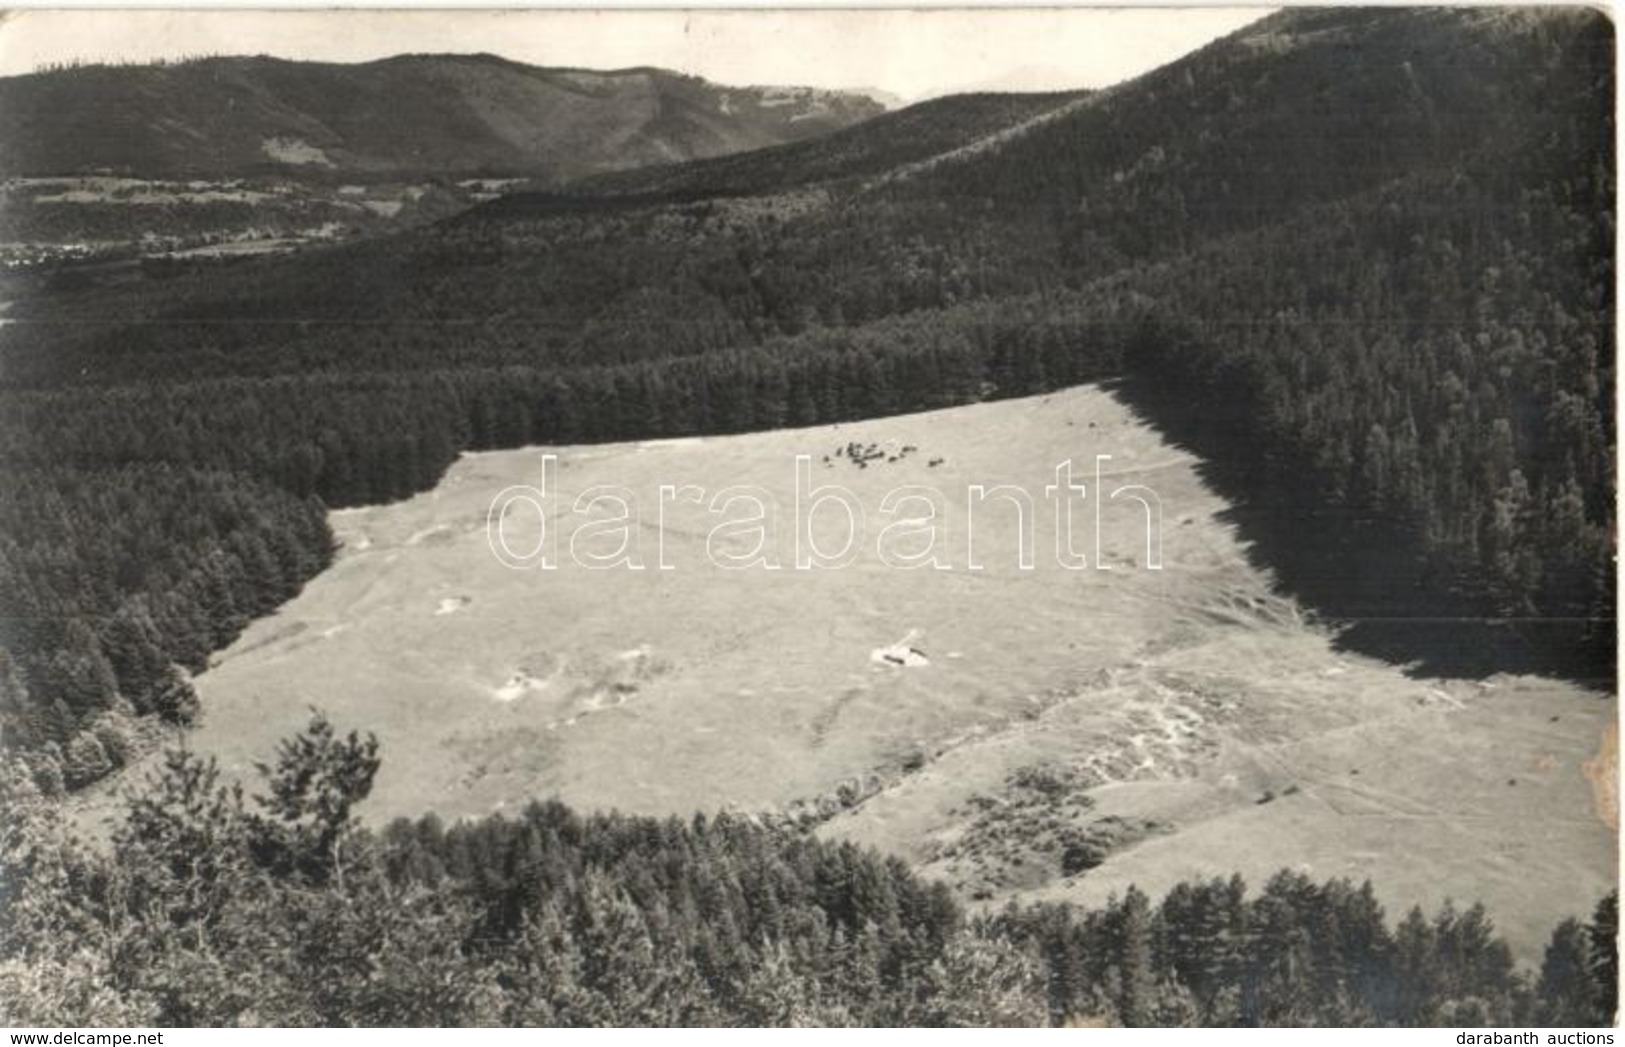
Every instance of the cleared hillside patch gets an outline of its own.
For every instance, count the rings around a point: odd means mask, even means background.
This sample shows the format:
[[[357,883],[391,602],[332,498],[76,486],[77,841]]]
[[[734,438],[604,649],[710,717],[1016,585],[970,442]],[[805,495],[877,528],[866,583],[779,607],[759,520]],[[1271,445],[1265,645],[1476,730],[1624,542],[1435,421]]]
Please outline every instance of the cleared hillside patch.
[[[196,682],[205,712],[190,742],[239,775],[320,706],[342,727],[376,730],[390,756],[363,813],[374,821],[431,810],[452,817],[516,808],[531,797],[557,796],[578,807],[681,814],[724,807],[828,816],[819,832],[874,844],[989,902],[1018,893],[1097,900],[1134,882],[1155,890],[1192,875],[1302,868],[1316,876],[1370,876],[1389,905],[1482,899],[1526,955],[1560,917],[1581,912],[1614,880],[1614,831],[1597,816],[1588,771],[1613,717],[1613,702],[1565,683],[1527,678],[1440,682],[1345,653],[1253,567],[1191,457],[1168,444],[1105,389],[1086,387],[1039,397],[852,424],[711,439],[466,454],[436,489],[399,504],[333,513],[339,559],[278,613],[253,625]],[[645,568],[511,570],[490,549],[487,514],[498,491],[543,481],[545,455],[557,455],[548,509],[562,551],[612,552],[615,540],[579,529],[611,520],[604,504],[573,514],[573,500],[597,487],[625,488],[638,502],[634,546]],[[793,570],[796,457],[805,456],[812,485],[843,484],[867,513],[866,539],[853,563],[837,570]],[[707,555],[708,534],[723,518],[677,496],[658,519],[661,487],[756,490],[777,506],[779,569],[718,567]],[[888,567],[873,544],[882,524],[922,515],[918,504],[883,517],[885,494],[905,484],[939,491],[946,569]],[[1089,494],[1075,509],[1074,539],[1090,568],[1065,570],[1056,562],[1048,487],[1067,458]],[[1032,570],[1020,570],[1013,507],[990,493],[977,509],[973,554],[966,541],[975,485],[1020,487],[1036,498]],[[1103,504],[1096,561],[1094,498],[1129,484],[1152,489],[1161,503],[1160,570],[1149,570],[1145,510],[1123,499]],[[845,521],[828,507],[813,514],[813,540],[826,552],[841,546]],[[713,554],[746,555],[751,542],[737,532],[711,537]],[[515,516],[507,537],[521,551],[538,537],[534,521]]]

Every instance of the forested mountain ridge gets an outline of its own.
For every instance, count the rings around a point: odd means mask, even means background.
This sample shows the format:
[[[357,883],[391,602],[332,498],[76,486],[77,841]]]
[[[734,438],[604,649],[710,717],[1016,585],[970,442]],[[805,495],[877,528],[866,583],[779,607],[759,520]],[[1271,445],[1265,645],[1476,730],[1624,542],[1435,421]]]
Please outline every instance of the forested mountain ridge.
[[[832,190],[844,167],[809,165],[810,186],[787,182],[782,152],[671,171],[687,201],[649,195],[516,199],[384,241],[183,274],[124,292],[22,300],[2,334],[6,418],[0,448],[8,469],[36,468],[0,557],[15,602],[13,708],[52,711],[7,735],[30,747],[48,785],[116,761],[81,742],[127,689],[104,624],[116,609],[173,600],[176,637],[138,626],[158,655],[186,665],[274,594],[222,607],[208,578],[118,577],[99,582],[52,568],[51,514],[80,515],[77,470],[120,468],[138,500],[143,470],[203,470],[267,482],[297,503],[355,504],[403,496],[430,484],[461,449],[771,428],[933,407],[1114,376],[1177,396],[1142,400],[1197,450],[1259,463],[1234,489],[1242,501],[1278,502],[1342,544],[1351,579],[1382,577],[1384,586],[1328,611],[1391,618],[1478,616],[1556,622],[1564,671],[1605,682],[1611,667],[1612,404],[1612,28],[1595,11],[1349,10],[1285,11],[1158,71],[1037,120],[1019,104],[1005,113],[1023,132],[974,129],[987,144],[930,164],[910,157],[906,177],[869,179],[873,154],[858,151],[856,189]],[[267,595],[326,555],[304,530],[275,557],[227,554]],[[225,544],[246,526],[237,508],[222,504],[215,523]],[[710,171],[721,195],[703,198]]]
[[[1612,38],[1582,11],[1558,9],[1541,14],[1421,9],[1399,12],[1291,12],[1274,16],[1152,74],[1092,97],[1025,133],[847,198],[790,184],[760,200],[737,200],[731,174],[709,196],[669,203],[650,191],[608,201],[516,194],[431,229],[368,246],[171,281],[157,293],[17,303],[14,319],[106,316],[115,326],[154,320],[210,321],[256,320],[256,359],[221,363],[278,368],[270,348],[295,339],[263,322],[291,318],[367,325],[536,321],[549,328],[496,351],[506,360],[540,363],[558,338],[574,338],[593,318],[632,314],[645,335],[618,355],[637,355],[701,312],[782,333],[799,330],[809,313],[838,327],[963,298],[1082,284],[1132,264],[1174,257],[1215,237],[1289,219],[1304,207],[1353,197],[1393,180],[1514,162],[1524,178],[1549,181],[1555,171],[1593,197],[1611,184],[1612,148],[1593,131],[1605,120]],[[35,385],[31,351],[37,342],[59,380],[121,380],[118,361],[66,356],[50,332],[8,348],[6,382]],[[663,330],[651,300],[679,296],[688,303]],[[770,150],[723,163],[778,168],[783,151]],[[426,355],[406,344],[383,366],[415,369]],[[808,173],[815,186],[843,178],[839,168]],[[104,354],[127,355],[129,329]],[[331,367],[355,367],[348,351],[324,362]],[[588,363],[608,362],[597,346],[580,354]],[[307,369],[314,357],[301,351],[296,368]],[[953,155],[965,139],[941,141]],[[705,196],[703,181],[684,192]],[[899,121],[924,105],[885,118]]]
[[[885,107],[866,95],[795,87],[728,87],[652,67],[602,71],[534,67],[489,55],[406,55],[353,65],[289,61],[263,57],[222,57],[144,66],[78,66],[0,79],[0,140],[7,142],[0,174],[37,176],[97,172],[141,175],[212,177],[280,173],[367,180],[408,177],[532,177],[550,182],[635,165],[714,156],[822,134],[881,113]]]

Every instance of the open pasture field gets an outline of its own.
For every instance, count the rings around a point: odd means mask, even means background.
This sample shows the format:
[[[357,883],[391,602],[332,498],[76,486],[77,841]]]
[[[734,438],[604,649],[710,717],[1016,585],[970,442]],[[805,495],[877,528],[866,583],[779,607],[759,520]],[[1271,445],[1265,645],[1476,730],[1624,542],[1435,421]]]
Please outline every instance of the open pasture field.
[[[448,818],[515,809],[531,798],[559,797],[575,806],[680,815],[726,807],[818,821],[820,832],[880,846],[990,905],[1014,894],[1097,900],[1134,882],[1154,892],[1192,875],[1240,872],[1257,882],[1279,867],[1373,879],[1390,908],[1481,898],[1527,959],[1559,917],[1582,912],[1616,875],[1608,779],[1613,701],[1564,683],[1528,677],[1439,682],[1336,650],[1331,636],[1249,564],[1221,500],[1202,484],[1192,458],[1141,423],[1107,389],[1089,386],[1040,397],[858,423],[737,437],[467,454],[434,490],[399,504],[334,513],[339,559],[280,612],[256,623],[197,680],[205,717],[189,743],[243,775],[319,706],[342,727],[376,731],[386,760],[364,814],[376,822],[433,809]],[[843,484],[865,517],[855,560],[835,570],[796,570],[796,456],[807,457],[807,485]],[[544,502],[557,544],[555,570],[512,569],[494,555],[487,530],[493,497],[514,485],[540,486],[554,454]],[[942,569],[888,567],[876,546],[882,527],[926,515],[918,501],[883,514],[886,493],[906,485],[936,489]],[[742,501],[714,514],[690,499],[749,492],[766,507],[777,568],[718,566],[754,546],[746,529],[713,536],[712,527],[749,515]],[[1054,550],[1057,519],[1045,489],[1068,458],[1088,494],[1074,504],[1071,547],[1089,557],[1088,569],[1063,569]],[[1148,569],[1146,510],[1133,500],[1095,501],[1126,484],[1150,488],[1161,505],[1160,570]],[[1020,569],[1014,506],[990,490],[1004,483],[1033,496],[1032,570]],[[809,514],[820,551],[838,551],[849,529],[838,505]],[[540,539],[535,506],[518,503],[502,532],[520,554]],[[572,512],[580,494],[615,487],[634,517],[621,535],[613,501]],[[625,538],[644,568],[583,566]],[[892,536],[891,555],[923,549],[919,532]],[[974,484],[991,492],[973,511]]]

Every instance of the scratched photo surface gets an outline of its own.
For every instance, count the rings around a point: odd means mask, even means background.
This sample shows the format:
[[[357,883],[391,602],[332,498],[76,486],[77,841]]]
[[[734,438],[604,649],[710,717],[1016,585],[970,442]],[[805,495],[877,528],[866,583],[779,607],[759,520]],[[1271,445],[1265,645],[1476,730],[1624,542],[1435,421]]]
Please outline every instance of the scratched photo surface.
[[[28,11],[0,15],[0,1015],[8,1026],[1610,1026],[1616,1013],[1618,844],[1613,23],[1590,7],[1202,8],[838,11]]]

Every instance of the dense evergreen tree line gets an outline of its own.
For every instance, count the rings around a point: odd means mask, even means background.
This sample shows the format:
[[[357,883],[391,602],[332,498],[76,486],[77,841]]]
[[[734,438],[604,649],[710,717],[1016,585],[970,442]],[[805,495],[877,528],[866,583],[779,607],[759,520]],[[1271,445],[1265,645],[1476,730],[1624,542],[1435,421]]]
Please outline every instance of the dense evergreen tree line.
[[[1613,192],[1584,170],[1531,189],[1505,183],[1505,172],[1471,171],[1432,180],[1414,180],[1316,211],[1269,230],[1211,244],[1180,263],[1143,274],[1135,283],[1159,302],[1180,300],[1126,357],[1140,385],[1132,394],[1162,427],[1209,453],[1219,471],[1245,463],[1231,487],[1238,498],[1271,505],[1289,528],[1292,514],[1327,521],[1338,546],[1295,551],[1323,557],[1288,581],[1319,573],[1320,589],[1307,594],[1315,605],[1344,617],[1380,616],[1396,605],[1442,616],[1476,614],[1530,622],[1558,639],[1557,665],[1607,685],[1614,657],[1614,385],[1611,232],[1596,220]],[[1224,405],[1200,415],[1182,409],[1191,401]]]
[[[401,498],[433,481],[459,450],[752,430],[833,422],[1031,393],[1112,375],[1122,368],[1122,350],[1145,317],[1132,306],[1062,294],[1002,299],[914,313],[859,327],[821,327],[743,347],[614,365],[475,367],[399,373],[337,374],[165,382],[0,393],[7,411],[0,427],[0,459],[33,465],[164,461],[263,474],[300,495],[318,494],[331,505],[361,504]]]
[[[1590,925],[1569,919],[1551,937],[1538,978],[1532,983],[1518,971],[1482,904],[1459,910],[1448,902],[1430,917],[1416,906],[1391,928],[1370,884],[1331,879],[1319,885],[1300,873],[1282,871],[1251,898],[1240,876],[1178,884],[1157,905],[1135,887],[1097,911],[1052,904],[1008,908],[992,921],[999,937],[1032,944],[1046,960],[1051,1020],[1082,1014],[1107,1014],[1126,1025],[1275,1026],[1511,1026],[1524,1024],[1589,1026],[1611,1024],[1615,1006],[1616,894],[1599,902]]]
[[[321,503],[242,476],[153,462],[95,469],[51,468],[16,470],[0,501],[0,588],[7,603],[0,633],[0,743],[47,795],[92,782],[127,762],[140,746],[144,717],[184,725],[198,713],[187,673],[203,669],[210,653],[230,642],[250,620],[273,609],[330,560],[330,540]]]
[[[11,1025],[765,1025],[1294,1024],[1599,1025],[1612,1017],[1617,969],[1615,896],[1603,900],[1588,926],[1569,919],[1555,931],[1536,982],[1517,972],[1482,907],[1411,913],[1391,929],[1370,887],[1280,873],[1252,898],[1239,878],[1179,884],[1157,906],[1136,889],[1096,911],[1046,903],[970,920],[942,885],[919,880],[897,859],[729,814],[685,820],[577,814],[557,802],[447,827],[431,816],[368,831],[353,816],[381,762],[374,739],[340,734],[320,716],[262,767],[262,795],[224,784],[212,763],[177,749],[130,799],[107,853],[68,838],[30,780],[13,772],[3,781],[7,817],[0,848],[0,1019]]]

